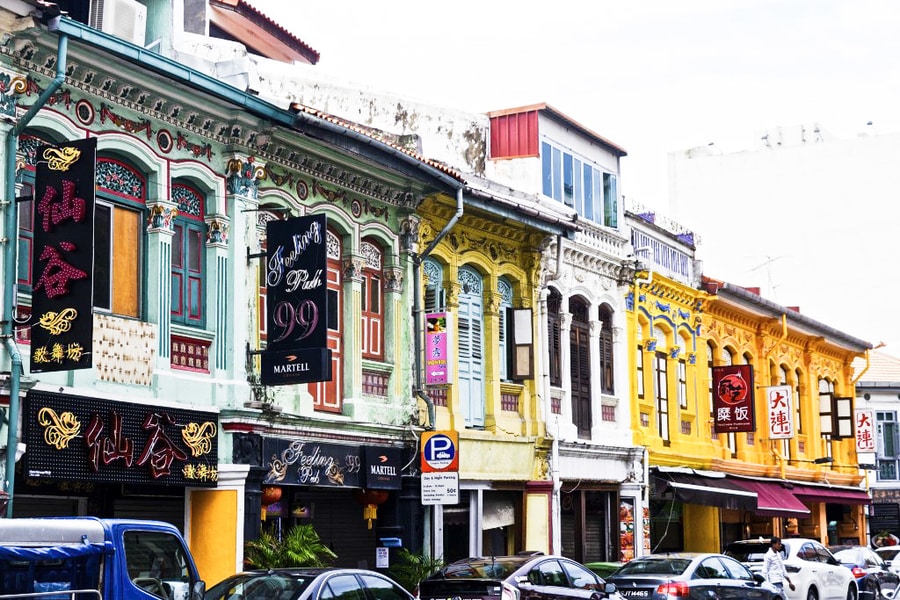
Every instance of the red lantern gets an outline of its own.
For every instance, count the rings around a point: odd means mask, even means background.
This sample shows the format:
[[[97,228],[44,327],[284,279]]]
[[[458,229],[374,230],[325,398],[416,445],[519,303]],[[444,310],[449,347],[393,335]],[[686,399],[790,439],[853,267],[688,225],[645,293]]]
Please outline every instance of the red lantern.
[[[263,506],[267,506],[279,501],[282,494],[281,488],[277,486],[263,486],[262,489],[261,503]]]
[[[356,490],[354,495],[357,501],[364,507],[363,518],[367,521],[368,529],[372,529],[372,521],[377,519],[377,506],[385,502],[389,498],[389,493],[385,490],[363,490]]]

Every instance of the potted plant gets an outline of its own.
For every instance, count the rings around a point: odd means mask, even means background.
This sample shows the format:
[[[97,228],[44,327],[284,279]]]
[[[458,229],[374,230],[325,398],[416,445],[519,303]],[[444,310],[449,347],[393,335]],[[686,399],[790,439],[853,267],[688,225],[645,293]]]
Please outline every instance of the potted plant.
[[[250,541],[245,544],[245,563],[248,568],[265,569],[284,567],[311,566],[328,566],[337,556],[330,548],[323,543],[311,524],[300,524],[287,529],[280,540],[276,535],[264,530],[258,539]]]
[[[388,574],[408,591],[415,595],[419,582],[443,568],[446,564],[442,559],[414,553],[402,547],[398,554],[398,561],[388,569]]]

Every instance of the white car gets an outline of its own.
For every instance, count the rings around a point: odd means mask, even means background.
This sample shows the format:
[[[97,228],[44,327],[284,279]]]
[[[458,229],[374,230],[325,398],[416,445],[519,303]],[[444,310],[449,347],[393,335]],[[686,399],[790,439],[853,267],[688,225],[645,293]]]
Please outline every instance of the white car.
[[[884,561],[889,570],[900,575],[900,555],[900,545],[895,545],[893,546],[885,546],[874,548],[874,550]]]
[[[858,589],[854,575],[851,570],[841,564],[823,544],[816,540],[805,538],[783,538],[783,560],[788,576],[795,587],[793,591],[785,584],[784,592],[787,600],[858,600]],[[763,537],[754,539],[733,542],[727,545],[724,553],[737,559],[757,573],[761,570],[764,556],[770,546],[770,538]]]

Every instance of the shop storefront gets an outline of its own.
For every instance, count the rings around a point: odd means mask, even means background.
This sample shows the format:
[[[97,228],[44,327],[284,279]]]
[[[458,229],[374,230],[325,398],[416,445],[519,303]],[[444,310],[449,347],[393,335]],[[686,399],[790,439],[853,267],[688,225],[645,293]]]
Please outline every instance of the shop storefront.
[[[296,438],[292,439],[266,437],[261,440],[265,463],[260,486],[261,509],[258,516],[264,528],[278,535],[294,525],[311,523],[322,541],[337,554],[335,566],[376,568],[376,547],[396,548],[408,542],[409,524],[400,514],[408,516],[411,511],[400,507],[416,504],[404,499],[401,470],[405,462],[402,447],[347,445]]]
[[[23,425],[26,450],[17,466],[14,517],[88,515],[106,517],[156,519],[170,522],[183,530],[186,526],[187,488],[215,488],[218,480],[218,416],[215,412],[121,401],[45,391],[36,388],[28,392],[23,405]]]

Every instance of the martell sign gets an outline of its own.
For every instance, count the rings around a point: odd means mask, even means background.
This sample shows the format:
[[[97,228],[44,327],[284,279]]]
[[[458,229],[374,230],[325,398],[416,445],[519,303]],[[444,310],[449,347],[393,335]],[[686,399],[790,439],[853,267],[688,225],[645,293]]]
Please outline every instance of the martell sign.
[[[323,214],[267,222],[266,268],[268,346],[261,356],[261,382],[265,385],[284,385],[331,380],[331,350],[327,348],[327,281],[326,238],[327,220]]]

